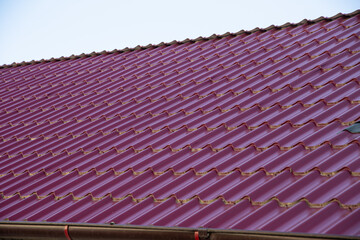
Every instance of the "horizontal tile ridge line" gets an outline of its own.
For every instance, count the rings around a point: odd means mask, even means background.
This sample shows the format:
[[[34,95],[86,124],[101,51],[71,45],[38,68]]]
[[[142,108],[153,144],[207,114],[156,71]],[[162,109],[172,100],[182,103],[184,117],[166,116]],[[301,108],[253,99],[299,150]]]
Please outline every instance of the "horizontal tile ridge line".
[[[340,51],[341,52],[331,54],[331,56],[335,56],[341,53],[346,50],[352,54],[359,52],[360,51],[351,51],[347,48]],[[276,45],[279,46],[280,46],[286,49],[297,43],[301,45],[302,47],[307,45],[311,43],[312,41],[310,42],[305,44],[301,44],[297,42],[294,43],[288,46],[283,46],[280,44]],[[244,50],[243,52],[249,52],[250,54],[260,50],[266,49],[262,47],[259,48],[259,49],[252,51],[248,51]],[[106,81],[102,80],[102,81],[97,78],[93,81],[89,83],[97,83],[95,82],[101,83]],[[9,81],[3,80],[4,83],[13,82],[17,82],[18,80]],[[336,39],[340,42],[348,39],[349,37],[342,39]],[[329,39],[329,40],[320,42],[318,43],[322,44],[326,42],[331,40],[333,37]],[[318,55],[315,55],[314,57],[315,59],[315,56],[319,56],[327,52],[328,51],[325,51]],[[226,55],[222,55],[224,56],[217,55],[218,59],[219,57],[223,57]],[[66,84],[62,83],[63,86],[69,85],[70,84]],[[58,84],[54,85],[51,85],[51,87],[60,85]],[[108,68],[114,71],[115,70],[111,67],[110,67]],[[201,56],[197,58],[197,59],[203,59]],[[12,90],[18,90],[21,88],[16,88]],[[294,60],[299,59],[297,58],[291,58]],[[149,66],[149,64],[144,64],[144,65],[145,66]],[[270,51],[272,49],[270,48],[266,50]],[[276,60],[273,62],[277,62],[281,60]],[[106,78],[109,79],[112,81],[111,77]],[[83,82],[87,83],[90,81],[85,81]],[[143,66],[142,64],[136,67]],[[38,85],[41,87],[43,87],[43,85]],[[158,64],[153,64],[153,66],[154,66]],[[123,78],[123,80],[126,80],[126,78]],[[241,54],[242,53],[238,53],[237,55]],[[353,33],[350,37],[354,35]],[[169,63],[172,61],[170,60],[168,63]],[[78,75],[82,73],[77,73]],[[204,59],[209,59],[210,58],[206,58]],[[72,84],[73,84],[73,82],[69,83]],[[257,63],[260,64],[261,62]],[[196,58],[195,58],[192,60],[196,59]],[[55,76],[57,76],[56,73]],[[117,81],[119,80],[114,80]]]
[[[16,195],[18,195],[21,199],[25,199],[29,197],[34,196],[39,200],[43,199],[49,196],[53,196],[56,201],[60,200],[70,196],[72,196],[73,200],[76,201],[81,200],[88,197],[91,197],[91,201],[100,201],[104,199],[109,198],[115,202],[119,202],[127,198],[131,198],[133,202],[140,203],[150,198],[151,198],[156,202],[161,203],[166,201],[170,199],[173,199],[180,204],[184,204],[194,199],[198,199],[199,203],[203,204],[208,205],[218,200],[222,200],[223,204],[229,204],[234,205],[239,203],[243,201],[248,201],[254,206],[262,206],[272,201],[276,201],[280,207],[291,207],[301,202],[305,202],[309,207],[314,208],[322,208],[334,202],[338,204],[340,208],[352,210],[360,207],[360,203],[356,204],[343,204],[339,199],[333,198],[325,202],[319,203],[313,203],[304,197],[292,202],[283,202],[279,200],[276,196],[273,196],[264,201],[256,201],[252,200],[250,196],[245,196],[239,199],[235,200],[228,200],[221,196],[208,200],[203,200],[197,195],[195,195],[190,198],[184,199],[180,199],[174,194],[168,197],[164,198],[156,198],[153,194],[149,194],[149,195],[143,198],[135,198],[132,194],[128,194],[122,197],[118,198],[112,197],[110,193],[102,197],[93,197],[91,193],[81,197],[75,197],[72,193],[62,196],[57,196],[53,193],[45,196],[40,196],[35,192],[30,195],[23,196],[18,193],[10,196],[6,196],[2,195],[2,199],[7,199]]]
[[[10,141],[16,139],[17,141],[24,140],[30,140],[32,141],[38,139],[46,140],[48,139],[55,138],[59,139],[69,137],[67,136],[72,136],[72,138],[77,138],[81,136],[87,135],[87,137],[91,137],[100,134],[104,136],[108,135],[112,133],[117,133],[121,135],[132,132],[136,135],[150,130],[152,133],[156,133],[166,129],[171,133],[179,131],[185,129],[189,132],[193,132],[200,129],[205,128],[209,132],[214,131],[220,128],[224,128],[228,131],[232,131],[245,126],[249,130],[254,130],[264,125],[271,129],[277,129],[286,124],[290,124],[294,128],[299,128],[311,122],[315,124],[318,127],[324,127],[329,125],[334,122],[338,122],[344,126],[349,126],[357,122],[360,116],[352,121],[345,122],[338,118],[336,118],[328,122],[318,122],[314,119],[310,119],[303,123],[299,124],[294,124],[287,120],[280,124],[276,125],[272,125],[265,121],[257,125],[249,125],[245,122],[233,127],[229,127],[225,122],[219,124],[215,127],[207,127],[206,123],[200,124],[196,127],[190,128],[185,124],[183,126],[176,128],[170,128],[166,125],[161,128],[157,129],[152,129],[150,126],[144,127],[140,130],[135,130],[133,127],[123,131],[118,131],[116,128],[110,131],[106,131],[104,132],[100,130],[95,133],[88,134],[86,131],[79,134],[72,134],[71,132],[63,135],[54,134],[48,137],[42,135],[38,136],[34,136],[28,135],[27,136],[18,138],[19,137],[14,136],[6,138],[0,135],[0,142],[5,142]],[[51,125],[51,123],[48,124]]]
[[[355,33],[347,37],[339,39],[335,36],[331,37],[327,40],[319,41],[315,38],[315,39],[309,42],[305,43],[301,43],[297,41],[291,44],[287,45],[282,45],[281,43],[271,48],[260,47],[255,50],[251,50],[247,49],[244,50],[240,53],[235,54],[235,55],[239,55],[245,52],[252,53],[256,52],[260,50],[264,50],[269,51],[275,49],[275,48],[280,46],[284,48],[284,49],[289,48],[295,44],[298,43],[301,47],[309,45],[312,41],[317,40],[320,45],[326,43],[332,39],[335,38],[340,42],[342,42],[348,39],[352,36],[354,35],[358,38],[358,34]],[[274,37],[276,36],[272,35],[267,38],[259,39],[255,39],[251,41],[245,41],[241,42],[244,44],[248,44],[255,40],[258,40],[258,42],[263,42],[270,39],[279,39],[283,37],[284,36],[278,37]],[[233,46],[237,44],[233,44],[226,42],[227,43],[217,45],[214,47],[219,48],[223,46]],[[200,49],[205,50],[210,49],[214,49],[213,45],[208,47],[203,47]],[[302,31],[302,32],[297,34],[293,34],[290,38],[295,37],[306,31]],[[176,53],[181,53],[184,49],[182,50],[175,51],[172,53],[178,54]],[[196,50],[190,49],[185,50],[188,52],[191,52]],[[308,32],[309,34],[319,31],[318,30],[314,31]],[[150,57],[157,55],[155,54],[149,54]],[[219,57],[223,57],[225,55],[216,55]],[[133,58],[124,58],[127,60],[131,60]],[[353,26],[360,24],[358,23],[351,26],[349,27],[355,27]],[[334,53],[334,55],[336,55],[340,53],[339,51],[338,53]],[[327,30],[330,30],[336,28],[336,27],[332,28]],[[351,51],[355,53],[359,51]],[[140,66],[144,66],[142,65],[137,65]]]
[[[77,104],[72,106],[68,106],[67,104],[57,108],[53,106],[46,108],[39,107],[36,109],[27,108],[22,110],[17,109],[17,108],[10,110],[6,108],[0,110],[2,113],[9,114],[14,112],[18,113],[27,112],[33,112],[41,110],[43,112],[50,111],[48,110],[57,111],[66,108],[69,110],[75,108],[83,108],[91,106],[96,107],[106,104],[107,106],[111,106],[118,103],[122,105],[133,104],[139,104],[145,102],[155,102],[163,100],[167,102],[174,100],[179,98],[180,102],[196,96],[200,99],[205,98],[211,96],[217,97],[217,98],[225,95],[231,93],[235,96],[243,94],[249,91],[253,94],[257,94],[269,90],[273,93],[280,91],[284,89],[288,88],[295,92],[300,90],[309,86],[316,90],[324,87],[331,84],[336,88],[340,88],[349,84],[353,82],[360,84],[360,79],[353,78],[348,81],[344,83],[340,84],[336,84],[331,80],[321,85],[312,85],[311,83],[307,83],[299,87],[293,87],[288,84],[280,88],[273,89],[268,86],[264,87],[260,90],[253,90],[249,88],[239,92],[235,92],[231,89],[223,93],[211,92],[205,95],[200,95],[197,93],[195,93],[190,96],[185,97],[181,95],[181,94],[171,98],[168,98],[164,95],[158,98],[154,99],[146,98],[142,100],[136,100],[134,97],[132,100],[123,102],[118,100],[112,103],[106,102],[105,101],[99,104],[94,104],[93,102],[83,105]],[[130,113],[129,116],[134,114]],[[230,80],[230,82],[235,80]],[[72,96],[77,96],[76,94]]]
[[[10,88],[6,87],[4,92],[20,91],[25,89],[29,89],[49,87],[52,88],[52,87],[74,85],[73,81],[66,84],[62,82],[55,84],[37,84],[34,86],[26,86],[21,88],[17,86]],[[126,78],[122,76],[118,76],[116,80],[115,80],[108,76],[105,80],[103,79],[97,78],[91,81],[84,80],[76,85],[83,83],[90,84],[98,83],[99,84],[110,81],[113,82],[120,82],[125,81],[132,78],[133,76]],[[287,58],[293,62],[305,56],[307,54],[305,53],[299,57],[293,58],[291,56],[287,55],[280,59],[273,59],[270,57],[265,60],[260,62],[256,62],[256,66],[260,65],[266,62],[271,60],[275,63],[279,62]],[[169,72],[161,72],[154,74],[149,75],[146,73],[140,76],[136,76],[137,79],[148,77],[165,76],[173,73],[176,69]],[[351,51],[347,48],[342,50],[338,53],[330,54],[332,58],[344,52],[350,52],[350,54],[354,55],[360,51]],[[310,59],[315,59],[319,57],[324,54],[329,54],[327,50],[322,53],[317,55],[308,55]],[[120,91],[125,92],[135,88],[133,86],[126,89],[121,88]],[[253,62],[250,60],[244,64],[240,64],[239,67],[243,67]],[[197,69],[192,69],[193,73],[202,70],[206,65]],[[180,75],[187,72],[189,69],[184,70],[176,72]],[[216,69],[220,64],[219,65],[211,68],[207,68],[208,71],[212,71]],[[221,65],[225,69],[233,66],[236,62],[233,64],[225,66]],[[156,88],[164,85],[161,83],[155,86],[151,86],[152,88]],[[354,66],[345,66],[342,68],[347,69],[351,68]],[[272,76],[274,73],[264,76],[266,78]],[[199,57],[200,58],[189,59],[193,61],[203,58]],[[302,70],[303,73],[313,70],[311,69],[309,70]],[[251,78],[257,75],[256,74],[251,76],[246,76],[247,78]],[[140,90],[148,87],[138,88],[136,87],[135,89]],[[189,61],[189,60],[178,61],[178,63]],[[192,80],[189,81],[183,85],[189,84]],[[293,71],[282,74],[287,75]],[[328,71],[334,68],[324,69]],[[178,83],[174,83],[168,86],[172,86]],[[115,71],[118,69],[113,69],[110,71]],[[231,80],[234,80],[239,77],[236,77]],[[30,80],[34,77],[25,80]],[[158,66],[156,64],[152,66]],[[204,82],[203,80],[198,82]],[[240,55],[239,53],[235,55]],[[144,66],[149,66],[145,64]],[[12,82],[17,82],[16,80]],[[106,90],[102,92],[107,92]],[[46,97],[45,95],[42,97]],[[168,62],[171,63],[171,61]]]
[[[298,42],[293,43],[293,44],[286,46],[279,44],[273,48],[265,48],[261,47],[255,50],[251,51],[246,49],[239,53],[234,54],[234,56],[240,55],[244,53],[252,54],[258,51],[264,50],[264,49],[268,52],[280,46],[285,49],[291,47]],[[185,58],[187,59],[176,62],[179,63],[198,60],[200,59],[207,60],[211,58],[219,59],[227,56],[231,51],[227,54],[223,55],[214,55],[210,57],[205,58],[201,56],[194,58]],[[137,68],[158,66],[160,64],[164,66],[168,65],[168,64],[172,63],[173,59],[166,62],[158,62],[154,64],[145,63],[141,65],[136,65]],[[273,59],[270,57],[263,61],[256,62],[256,65],[259,65],[271,59],[275,63],[280,61],[287,57],[294,61],[304,56],[305,53],[299,57],[292,58],[292,57],[288,55],[280,59]],[[348,53],[355,54],[360,51],[352,51],[347,48],[335,53],[330,53],[331,57],[336,56],[340,54],[345,51],[350,52]],[[104,69],[98,68],[96,70],[100,69],[104,72],[110,71],[114,71],[118,70],[111,66]],[[308,56],[312,59],[316,58],[324,54],[330,54],[325,50],[321,53],[316,55]],[[147,76],[153,77],[158,75],[160,73],[149,75],[145,72],[142,76],[137,76],[138,79]],[[7,91],[15,91],[22,90],[16,86],[11,89],[6,88]],[[4,83],[10,83],[8,82],[15,83],[21,80],[3,80]],[[77,72],[77,75],[81,75],[85,73],[92,73],[88,69],[81,73]],[[105,81],[98,81],[101,79],[97,78],[90,83],[100,83]],[[340,42],[344,41],[353,36],[353,33],[350,37],[342,39],[336,39]],[[320,42],[318,43],[321,45],[329,41],[335,37],[333,37],[328,40]],[[39,84],[34,87],[47,87],[50,85],[43,85]],[[312,43],[312,41],[308,42],[310,43],[302,44],[298,43],[303,47],[307,45]],[[121,81],[129,79],[122,76],[118,76],[120,77]],[[62,83],[60,85],[65,86],[73,84],[73,82],[66,84]],[[26,80],[37,79],[37,78],[32,77],[30,78],[26,78]],[[118,81],[120,80],[114,80],[110,77],[107,78],[107,80]],[[52,87],[57,86],[60,84],[53,84],[49,86]],[[242,64],[244,66],[252,62],[249,60],[246,64]],[[57,77],[58,72],[51,74]],[[161,73],[161,75],[167,75],[170,73]],[[126,70],[130,68],[122,65]],[[177,73],[181,74],[187,71],[179,72]],[[213,70],[215,68],[209,68],[209,70]],[[193,71],[198,71],[201,69],[196,69]],[[46,79],[51,76],[45,76]],[[89,81],[83,81],[87,83],[91,81]],[[71,77],[74,74],[70,74]],[[25,87],[21,89],[26,89]],[[170,71],[173,72],[174,70]]]
[[[223,112],[221,113],[227,112],[235,108],[242,112],[244,112],[253,108],[258,108],[261,112],[270,109],[271,107],[278,106],[283,109],[286,109],[292,107],[297,104],[301,104],[305,108],[309,108],[321,101],[325,103],[326,105],[330,106],[338,104],[344,101],[349,101],[350,104],[355,105],[360,104],[360,101],[352,101],[347,98],[344,98],[340,100],[335,102],[327,102],[324,100],[320,100],[310,104],[305,104],[301,102],[301,100],[293,104],[287,105],[280,105],[278,102],[268,107],[261,107],[260,105],[256,104],[253,106],[246,108],[240,108],[237,104],[227,109],[223,109],[219,106],[214,108],[210,110],[203,110],[201,107],[195,110],[196,111],[187,112],[184,110],[180,110],[176,112],[169,112],[165,110],[159,113],[153,113],[149,111],[143,114],[137,115],[135,113],[131,113],[125,116],[120,116],[122,115],[117,114],[111,117],[107,117],[103,115],[97,118],[93,118],[87,117],[83,119],[77,119],[76,117],[70,120],[56,119],[58,120],[51,121],[47,119],[43,121],[39,122],[36,120],[34,120],[30,123],[25,123],[21,121],[15,124],[9,121],[7,124],[0,125],[0,128],[9,126],[13,127],[21,125],[26,126],[30,125],[34,123],[40,125],[45,123],[52,124],[56,123],[61,122],[65,124],[72,121],[81,122],[87,120],[94,121],[101,120],[108,121],[115,118],[124,119],[132,117],[138,118],[143,117],[148,115],[152,118],[158,116],[162,114],[168,114],[168,116],[172,116],[178,114],[191,115],[199,112],[200,110],[203,114],[207,114],[217,110]]]
[[[270,48],[260,47],[255,50],[250,50],[246,49],[244,50],[240,53],[234,54],[236,55],[240,55],[245,52],[252,53],[262,50],[270,51],[280,46],[284,48],[284,49],[289,48],[295,44],[298,43],[301,47],[309,45],[312,41],[317,40],[320,45],[321,45],[328,42],[329,41],[334,38],[334,36],[326,40],[320,41],[316,39],[306,43],[300,43],[296,40],[293,44],[285,45],[279,44],[274,47]],[[271,39],[279,39],[283,36],[279,37],[276,37],[272,35],[267,38],[265,38],[258,40],[258,42],[262,42]],[[359,36],[355,33],[347,37],[339,39],[335,37],[338,41],[338,42],[342,42],[348,39],[352,36],[354,35],[357,37]],[[233,46],[237,44],[223,43],[225,44],[219,44],[214,47],[219,48],[223,46]],[[208,47],[203,47],[200,49],[205,50],[210,49],[214,49],[213,45]],[[293,34],[290,38],[295,37],[306,31],[302,31],[302,32],[297,34]],[[178,54],[176,53],[181,53],[184,49],[182,50],[175,51],[172,53]],[[252,40],[252,41],[245,42],[247,41],[241,42],[244,44],[248,44],[255,40]],[[188,52],[191,52],[196,50],[190,49],[185,50]],[[218,58],[226,56],[224,55],[217,55]],[[342,51],[337,53],[333,53],[332,55],[336,55],[342,52],[343,50]],[[149,54],[150,57],[157,55],[155,54]],[[350,51],[353,53],[357,53],[359,51]],[[127,60],[131,60],[133,58],[124,58]],[[351,26],[349,27],[355,27],[353,26],[360,24],[358,23]],[[136,65],[139,66],[144,66],[149,64],[144,64],[142,65]],[[309,32],[309,34],[316,32],[317,30],[315,31]],[[327,30],[330,30],[336,28],[336,27],[332,28]],[[326,52],[325,50],[323,53],[319,54],[320,55]],[[198,58],[193,58],[196,59],[202,58],[200,57]],[[192,60],[191,58],[188,59]],[[204,58],[207,59],[209,58]],[[181,62],[183,61],[178,61]]]
[[[45,62],[60,61],[94,56],[105,55],[113,53],[121,53],[130,51],[141,50],[149,48],[155,48],[163,46],[168,46],[174,44],[184,44],[190,42],[205,41],[217,38],[218,39],[224,38],[230,36],[235,36],[240,35],[246,33],[251,34],[258,31],[265,32],[274,29],[281,29],[292,26],[296,27],[307,24],[311,25],[323,21],[333,21],[339,18],[343,17],[350,18],[355,16],[360,13],[360,10],[357,10],[350,13],[345,14],[343,13],[339,13],[331,17],[320,17],[316,19],[312,20],[304,19],[299,22],[294,24],[288,23],[284,23],[283,25],[277,26],[272,25],[266,28],[255,28],[249,31],[241,30],[237,32],[233,33],[228,32],[220,35],[214,34],[208,37],[200,37],[193,39],[187,39],[180,41],[175,40],[171,42],[167,43],[162,42],[158,44],[149,44],[146,46],[141,46],[139,45],[133,48],[129,48],[127,47],[121,50],[115,49],[111,51],[94,52],[89,54],[84,53],[79,55],[72,55],[68,57],[53,58],[49,59],[34,60],[26,62],[24,61],[20,63],[4,64],[0,66],[0,69],[8,68],[27,65],[32,65]]]
[[[54,153],[52,150],[48,150],[46,153],[40,154],[36,152],[36,150],[29,154],[24,154],[21,152],[15,153],[17,154],[12,155],[6,152],[1,155],[0,157],[12,158],[21,155],[23,159],[34,154],[35,154],[39,157],[43,156],[47,154],[51,154],[52,156],[56,156],[65,153],[70,156],[71,155],[80,152],[86,155],[92,153],[96,151],[100,154],[104,154],[111,151],[115,151],[118,153],[122,153],[128,150],[132,150],[136,153],[139,153],[148,149],[149,149],[154,153],[160,152],[169,149],[173,152],[178,152],[185,149],[189,149],[193,152],[198,152],[207,148],[209,148],[214,152],[219,152],[229,147],[233,147],[234,151],[239,152],[252,147],[259,151],[263,151],[268,149],[275,145],[279,147],[280,150],[289,150],[294,148],[299,145],[302,145],[305,149],[310,150],[318,149],[320,147],[328,143],[332,148],[337,149],[341,149],[354,143],[360,144],[357,140],[352,140],[346,143],[347,144],[335,145],[327,140],[326,140],[316,145],[310,146],[306,145],[305,146],[303,142],[299,142],[291,146],[281,146],[277,143],[273,143],[268,146],[264,147],[258,147],[253,142],[244,147],[234,147],[231,142],[225,146],[221,148],[212,148],[211,144],[207,144],[203,147],[199,148],[193,148],[188,144],[180,148],[173,148],[169,145],[162,148],[156,149],[149,145],[144,148],[140,149],[136,149],[132,146],[130,146],[125,149],[118,149],[114,146],[108,149],[104,150],[100,150],[96,148],[90,151],[85,151],[81,148],[75,151],[70,152],[65,149]]]
[[[26,174],[30,177],[39,174],[44,174],[47,176],[54,174],[59,173],[63,176],[65,176],[75,172],[80,176],[91,173],[93,173],[99,176],[112,172],[116,176],[123,175],[130,172],[135,176],[150,172],[155,176],[160,176],[170,172],[175,176],[181,176],[191,172],[198,176],[203,176],[209,173],[214,172],[219,176],[226,176],[236,172],[240,173],[243,176],[251,176],[255,174],[260,172],[264,172],[268,176],[276,176],[284,172],[290,172],[294,176],[304,176],[308,175],[313,172],[318,172],[321,176],[325,177],[329,177],[334,176],[342,172],[347,172],[355,177],[360,177],[360,172],[351,171],[348,167],[344,166],[335,171],[328,172],[322,171],[317,167],[314,167],[309,170],[301,172],[294,171],[291,167],[285,167],[281,170],[272,172],[263,167],[259,167],[257,170],[249,172],[243,171],[238,167],[230,171],[223,172],[219,171],[214,167],[206,171],[197,171],[193,168],[190,168],[184,171],[175,171],[172,167],[167,169],[164,171],[156,171],[149,167],[142,171],[136,171],[131,167],[123,171],[117,171],[111,168],[105,171],[99,171],[95,168],[85,171],[81,171],[76,168],[70,171],[63,171],[59,169],[49,172],[43,169],[35,172],[31,172],[27,170],[20,173],[14,173],[12,170],[5,174],[0,174],[0,178],[10,174],[11,174],[15,177]]]

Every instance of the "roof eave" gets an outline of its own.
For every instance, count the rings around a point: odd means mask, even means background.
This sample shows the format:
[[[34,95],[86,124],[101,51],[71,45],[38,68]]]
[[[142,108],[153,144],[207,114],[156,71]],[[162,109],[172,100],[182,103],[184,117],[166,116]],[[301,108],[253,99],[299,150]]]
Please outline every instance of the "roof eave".
[[[358,237],[341,235],[332,235],[314,234],[300,233],[278,232],[255,231],[233,230],[194,228],[155,227],[149,226],[116,225],[94,224],[60,223],[22,222],[5,222],[0,222],[0,239],[54,239],[63,240],[92,239],[96,240],[105,239],[130,239],[134,240],[141,239],[152,239],[160,240],[164,239],[183,240],[193,240],[197,239],[202,240],[208,239],[210,240],[255,239],[278,239],[282,240],[311,239],[359,239]]]

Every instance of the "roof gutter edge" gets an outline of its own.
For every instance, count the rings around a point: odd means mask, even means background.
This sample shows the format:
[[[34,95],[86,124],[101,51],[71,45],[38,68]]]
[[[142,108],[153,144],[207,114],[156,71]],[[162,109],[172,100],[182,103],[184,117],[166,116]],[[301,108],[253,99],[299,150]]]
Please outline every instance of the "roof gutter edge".
[[[105,239],[130,239],[134,240],[141,239],[171,239],[178,240],[182,239],[197,240],[250,239],[280,239],[284,240],[309,239],[360,239],[360,238],[355,236],[335,235],[312,234],[302,233],[276,232],[236,230],[209,229],[201,228],[188,228],[160,227],[144,226],[122,225],[89,224],[67,223],[52,223],[30,222],[0,222],[0,239],[46,239],[67,240],[90,239],[98,240]]]

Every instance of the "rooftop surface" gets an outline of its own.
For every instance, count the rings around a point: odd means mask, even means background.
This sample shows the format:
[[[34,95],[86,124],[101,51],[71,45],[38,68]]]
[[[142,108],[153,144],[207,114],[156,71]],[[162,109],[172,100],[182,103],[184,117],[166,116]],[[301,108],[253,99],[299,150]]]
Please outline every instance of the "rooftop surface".
[[[151,46],[5,66],[0,69],[0,217],[1,221],[65,222],[156,226],[250,230],[360,236],[360,132],[356,122],[360,120],[360,69],[359,12],[349,14],[340,14],[333,17],[269,28]]]

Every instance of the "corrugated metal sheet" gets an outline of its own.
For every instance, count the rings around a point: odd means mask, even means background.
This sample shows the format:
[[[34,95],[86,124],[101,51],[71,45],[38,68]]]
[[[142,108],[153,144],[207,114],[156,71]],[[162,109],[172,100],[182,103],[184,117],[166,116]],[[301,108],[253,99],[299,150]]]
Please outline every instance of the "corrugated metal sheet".
[[[0,175],[0,219],[8,221],[32,221],[98,223],[191,227],[355,235],[360,235],[360,134],[344,130],[360,119],[360,68],[359,13],[314,21],[236,34],[135,49],[131,51],[110,52],[7,67],[1,68],[0,97]]]

